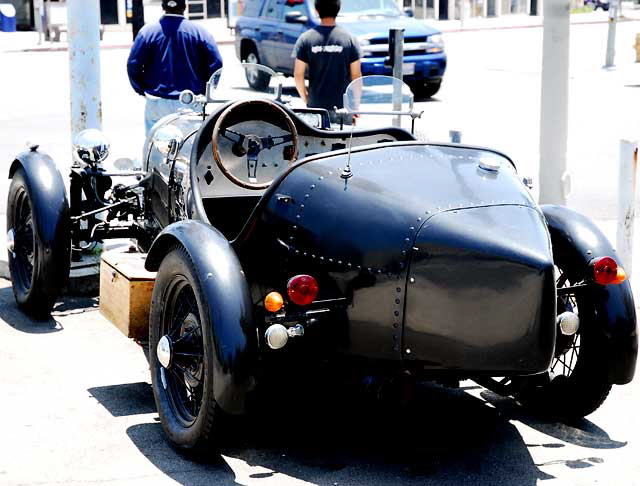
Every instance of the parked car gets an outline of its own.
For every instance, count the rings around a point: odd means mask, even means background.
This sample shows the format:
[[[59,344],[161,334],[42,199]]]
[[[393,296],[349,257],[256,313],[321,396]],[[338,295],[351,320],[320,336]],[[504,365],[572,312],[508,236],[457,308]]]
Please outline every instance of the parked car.
[[[388,64],[389,52],[389,29],[404,29],[404,40],[403,79],[418,97],[430,97],[436,94],[440,88],[447,63],[441,32],[403,13],[394,0],[343,0],[337,23],[357,37],[363,50],[362,75],[391,75],[392,67]],[[260,63],[285,74],[292,75],[294,65],[293,48],[298,37],[305,31],[318,25],[320,21],[315,11],[312,0],[244,0],[241,4],[241,13],[235,25],[236,53],[239,59],[251,63]],[[252,88],[262,90],[268,81],[265,77],[249,80]]]
[[[103,164],[108,152],[102,133],[84,131],[75,144],[79,163],[72,169],[70,198],[54,161],[34,145],[11,163],[7,216],[9,263],[15,297],[22,310],[39,317],[49,311],[68,275],[70,258],[98,239],[132,236],[146,254],[146,270],[157,272],[149,317],[149,359],[153,392],[164,431],[176,448],[202,452],[219,438],[219,427],[233,414],[241,414],[274,362],[281,367],[276,379],[286,382],[293,369],[303,372],[321,363],[333,363],[343,376],[362,369],[364,376],[401,376],[404,381],[472,379],[493,390],[561,417],[583,417],[600,407],[613,384],[626,384],[633,378],[637,356],[636,314],[630,285],[610,243],[591,221],[565,206],[537,205],[509,157],[492,149],[457,144],[417,142],[409,131],[393,126],[371,129],[330,130],[304,122],[326,120],[327,112],[295,111],[276,100],[251,98],[214,105],[210,96],[195,99],[200,107],[165,117],[154,126],[145,145],[144,173],[107,173]],[[396,78],[372,76],[355,80],[345,92],[345,112],[367,116],[391,106],[395,116],[415,117],[411,90]],[[132,176],[130,184],[112,185],[114,176]],[[187,92],[182,101],[194,101]]]
[[[593,7],[594,11],[600,8],[605,11],[608,11],[609,7],[609,0],[587,0],[584,5],[589,5]]]

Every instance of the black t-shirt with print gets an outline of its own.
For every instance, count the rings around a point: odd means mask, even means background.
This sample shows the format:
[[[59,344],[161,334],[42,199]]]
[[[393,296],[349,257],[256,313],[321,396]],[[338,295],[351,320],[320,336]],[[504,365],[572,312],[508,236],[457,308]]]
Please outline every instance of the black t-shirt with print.
[[[351,79],[350,70],[350,64],[361,57],[360,47],[356,39],[345,30],[338,26],[317,26],[302,34],[298,39],[294,48],[294,53],[296,58],[308,64],[309,96],[307,106],[322,108],[332,111],[334,107],[343,108],[342,96]]]

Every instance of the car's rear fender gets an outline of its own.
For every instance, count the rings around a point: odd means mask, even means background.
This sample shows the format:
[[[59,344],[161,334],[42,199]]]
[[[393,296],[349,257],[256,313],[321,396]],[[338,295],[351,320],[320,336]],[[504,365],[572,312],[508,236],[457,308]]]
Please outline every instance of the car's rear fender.
[[[258,347],[255,327],[252,316],[252,306],[248,286],[240,263],[228,240],[216,229],[202,222],[193,220],[184,220],[167,226],[157,237],[151,247],[144,266],[151,271],[157,271],[163,259],[169,251],[177,245],[182,246],[187,252],[193,263],[212,320],[210,324],[213,330],[215,351],[214,362],[214,398],[223,410],[229,413],[244,413],[247,395],[254,387]]]
[[[630,382],[634,376],[638,347],[636,316],[631,287],[628,280],[620,284],[598,286],[593,289],[591,301],[594,306],[594,315],[589,317],[601,331],[601,362],[608,372],[609,381],[614,384],[624,384]],[[611,256],[616,258],[616,253],[608,240],[595,224],[584,216],[564,206],[550,205],[542,205],[542,210],[547,222],[552,242],[554,261],[564,260],[569,266],[571,272],[577,274],[586,274],[590,262],[595,258],[601,256]]]
[[[69,206],[63,179],[54,161],[48,154],[34,149],[20,153],[10,166],[8,177],[11,179],[19,168],[23,169],[26,183],[29,189],[33,223],[35,224],[35,236],[40,239],[44,251],[42,264],[51,268],[56,268],[56,271],[47,273],[50,281],[42,284],[58,288],[65,285],[69,274],[71,237],[69,219]],[[68,255],[69,257],[53,262],[46,262],[55,255]],[[51,251],[56,247],[58,251]]]

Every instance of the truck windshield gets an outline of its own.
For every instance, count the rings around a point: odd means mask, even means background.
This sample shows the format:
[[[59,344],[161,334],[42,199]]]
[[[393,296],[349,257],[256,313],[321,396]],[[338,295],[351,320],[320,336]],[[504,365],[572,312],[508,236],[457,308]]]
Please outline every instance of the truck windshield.
[[[363,16],[370,15],[399,16],[402,14],[394,0],[342,0],[339,16],[351,16],[356,15]]]

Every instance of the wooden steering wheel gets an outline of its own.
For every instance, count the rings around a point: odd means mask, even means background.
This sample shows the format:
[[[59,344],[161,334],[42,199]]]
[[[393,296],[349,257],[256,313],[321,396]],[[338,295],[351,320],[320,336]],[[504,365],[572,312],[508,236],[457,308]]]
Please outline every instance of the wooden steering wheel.
[[[221,171],[231,182],[246,189],[259,190],[269,187],[273,180],[266,182],[259,183],[257,179],[258,157],[263,150],[268,150],[286,143],[291,143],[291,149],[283,151],[283,156],[289,165],[296,161],[298,150],[298,134],[294,123],[290,116],[276,103],[269,100],[257,99],[236,102],[226,108],[216,121],[212,135],[212,148],[214,160]],[[245,121],[250,121],[256,118],[255,114],[259,114],[259,119],[273,125],[281,127],[289,133],[282,135],[261,137],[254,134],[241,134],[226,127]],[[232,152],[236,157],[246,157],[247,163],[247,179],[242,179],[233,174],[222,159],[219,148],[219,137],[225,138],[233,143]]]

